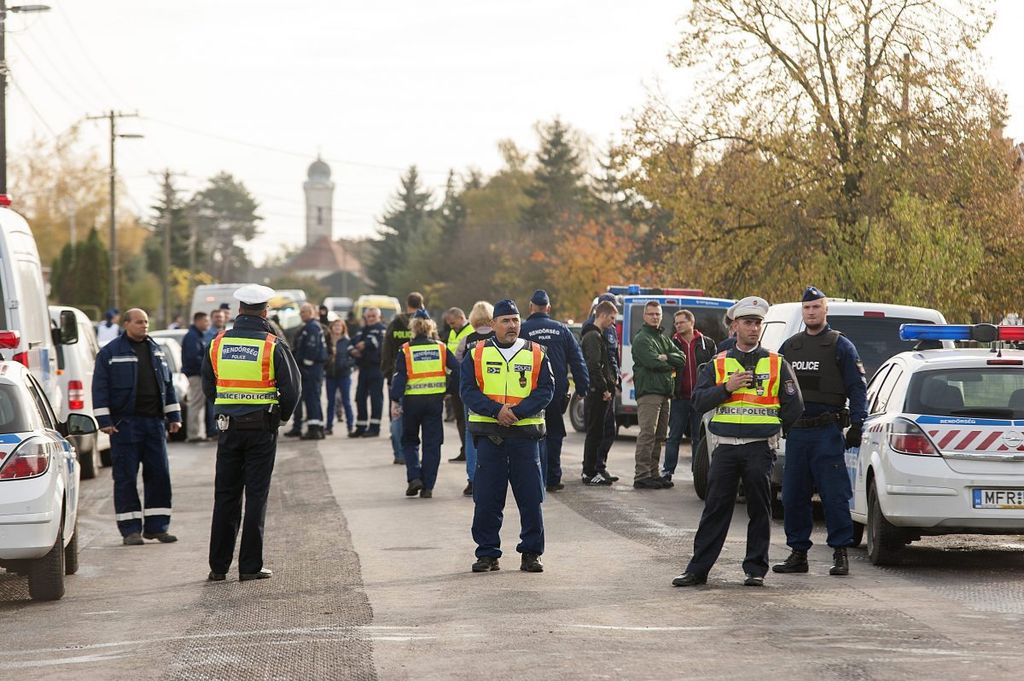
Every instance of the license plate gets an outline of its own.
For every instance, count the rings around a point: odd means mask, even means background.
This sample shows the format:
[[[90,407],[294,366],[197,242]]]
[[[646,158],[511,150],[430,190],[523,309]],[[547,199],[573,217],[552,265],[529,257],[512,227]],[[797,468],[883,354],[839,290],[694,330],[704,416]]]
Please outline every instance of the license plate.
[[[973,489],[973,507],[980,509],[1024,509],[1024,489]]]

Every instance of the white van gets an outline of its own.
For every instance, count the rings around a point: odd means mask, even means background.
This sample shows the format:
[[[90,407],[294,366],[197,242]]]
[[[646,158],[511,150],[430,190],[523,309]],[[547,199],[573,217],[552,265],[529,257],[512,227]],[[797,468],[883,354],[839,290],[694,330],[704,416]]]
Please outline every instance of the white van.
[[[232,295],[245,284],[229,283],[227,284],[209,284],[197,286],[194,292],[189,319],[191,320],[196,312],[204,312],[208,313],[219,308],[223,304],[229,304],[229,317],[233,318],[237,310],[238,301]]]
[[[65,423],[70,413],[77,412],[93,415],[92,385],[96,356],[100,348],[90,319],[78,308],[50,305],[49,312],[51,321],[56,327],[62,322],[62,316],[73,315],[78,332],[73,342],[56,344],[58,384],[65,399],[51,405],[61,421]],[[68,436],[77,451],[82,478],[91,479],[96,476],[103,460],[109,458],[100,454],[110,449],[109,435],[101,431],[86,435]]]
[[[875,371],[890,358],[902,352],[914,349],[917,341],[901,341],[899,333],[900,325],[910,323],[945,324],[946,320],[940,311],[928,308],[869,302],[859,302],[842,299],[828,299],[827,321],[830,327],[850,339],[857,349],[865,370],[865,380],[869,382]],[[802,316],[802,302],[792,302],[771,305],[762,326],[760,342],[765,349],[777,352],[784,341],[805,329]],[[705,434],[710,412],[704,415],[700,444],[693,460],[694,486],[699,497],[703,499],[706,491],[709,454]],[[785,440],[782,439],[777,452],[778,458],[772,473],[772,511],[775,518],[782,518],[782,511],[780,495],[785,457]],[[952,348],[953,342],[942,340],[941,347]],[[852,449],[847,455],[848,461],[857,459]]]
[[[57,382],[57,361],[40,260],[35,240],[28,224],[23,217],[8,207],[9,201],[4,197],[4,202],[0,202],[0,291],[3,295],[0,310],[0,353],[6,359],[16,361],[27,367],[42,386],[51,404],[55,405],[61,403],[61,395]]]

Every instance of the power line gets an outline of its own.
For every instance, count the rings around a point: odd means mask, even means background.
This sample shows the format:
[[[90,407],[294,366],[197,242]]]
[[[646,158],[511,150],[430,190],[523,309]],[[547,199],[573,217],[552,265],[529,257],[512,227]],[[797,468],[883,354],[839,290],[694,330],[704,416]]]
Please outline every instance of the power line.
[[[60,88],[55,87],[51,81],[47,77],[34,63],[27,55],[21,47],[15,44],[12,44],[19,54],[21,59],[32,68],[33,71],[51,91],[69,107],[71,111],[78,111],[82,108],[68,99]]]
[[[74,96],[78,99],[80,103],[85,105],[84,108],[93,108],[97,103],[84,96],[80,90],[76,87],[72,79],[65,78],[64,70],[56,65],[51,59],[47,51],[34,37],[32,33],[28,33],[26,37],[33,45],[36,53],[40,54],[59,79]],[[24,57],[25,51],[18,46],[19,51]],[[34,64],[33,65],[37,72],[41,70]]]
[[[74,27],[72,22],[64,12],[62,7],[57,7],[55,13],[61,17],[86,60],[92,67],[98,79],[107,89],[114,99],[123,102],[124,98],[119,95],[110,84],[103,75],[103,71],[96,65]]]

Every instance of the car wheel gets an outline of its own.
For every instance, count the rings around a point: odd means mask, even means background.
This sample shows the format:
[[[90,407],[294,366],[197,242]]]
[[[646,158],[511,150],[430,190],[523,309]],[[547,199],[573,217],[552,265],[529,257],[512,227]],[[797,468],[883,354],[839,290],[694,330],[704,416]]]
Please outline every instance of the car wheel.
[[[904,534],[901,529],[894,526],[885,518],[881,510],[875,485],[873,480],[868,489],[868,521],[866,529],[867,541],[867,551],[870,562],[875,565],[890,565],[898,562],[898,552],[906,543]]]
[[[863,541],[865,530],[865,525],[855,521],[853,521],[853,530],[851,547],[855,548],[860,546]]]
[[[707,448],[707,438],[702,436],[696,451],[693,455],[693,479],[694,489],[698,497],[703,500],[706,496],[707,492],[709,467],[710,463]]]
[[[99,462],[97,454],[98,446],[98,441],[96,435],[90,435],[83,438],[79,441],[80,446],[77,450],[82,479],[95,479],[99,466]]]
[[[781,498],[781,488],[772,484],[770,491],[771,511],[771,516],[773,519],[780,520],[784,518],[784,509]]]
[[[64,511],[62,507],[61,512],[61,522],[54,544],[46,555],[30,562],[28,578],[29,592],[32,599],[45,601],[61,599],[65,592],[64,580],[65,568],[65,555],[63,543]]]
[[[573,395],[570,406],[570,419],[572,426],[576,432],[585,432],[584,401],[582,397],[578,395]]]
[[[64,575],[73,575],[78,571],[79,567],[78,545],[79,541],[77,518],[76,519],[74,532],[68,544],[64,549]]]

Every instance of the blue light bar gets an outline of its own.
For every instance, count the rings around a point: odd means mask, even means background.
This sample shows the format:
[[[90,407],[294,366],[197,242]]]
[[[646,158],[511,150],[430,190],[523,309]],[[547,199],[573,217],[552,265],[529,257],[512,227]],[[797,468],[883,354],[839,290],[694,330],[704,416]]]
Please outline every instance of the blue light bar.
[[[901,324],[899,331],[900,339],[906,341],[935,340],[949,340],[953,341],[958,340],[966,341],[972,339],[972,325],[907,324]]]

